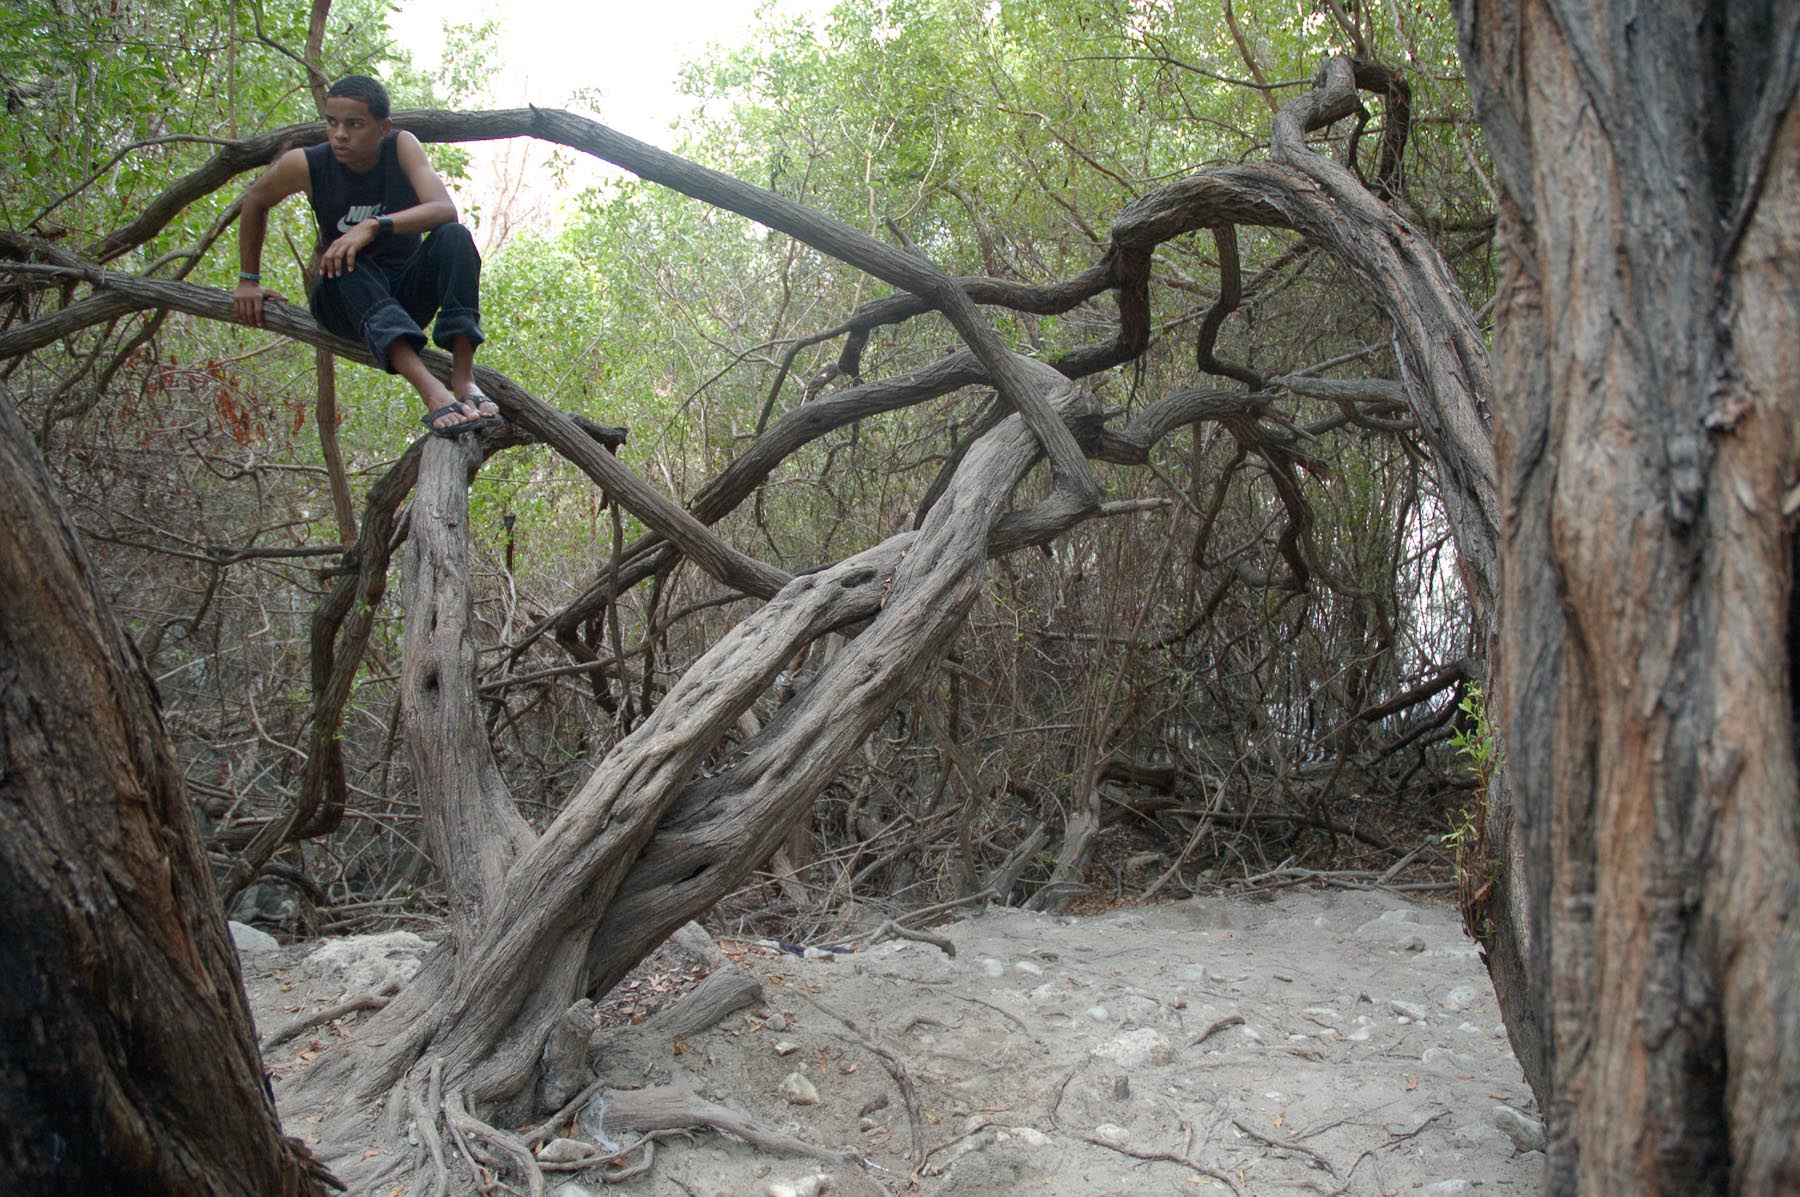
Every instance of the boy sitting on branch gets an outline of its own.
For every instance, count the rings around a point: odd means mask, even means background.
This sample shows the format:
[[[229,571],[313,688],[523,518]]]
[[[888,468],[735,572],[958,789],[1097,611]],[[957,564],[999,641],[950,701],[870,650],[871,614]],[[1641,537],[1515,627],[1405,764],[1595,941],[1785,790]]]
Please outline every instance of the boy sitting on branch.
[[[247,191],[242,202],[239,239],[240,277],[232,296],[237,319],[261,328],[264,298],[284,298],[261,284],[260,264],[269,211],[286,198],[304,190],[317,218],[321,250],[310,309],[320,325],[336,335],[364,340],[378,363],[412,383],[428,409],[421,421],[438,436],[451,437],[500,422],[497,405],[480,391],[473,378],[474,353],[484,339],[479,323],[479,255],[469,231],[457,222],[456,207],[414,134],[393,131],[388,93],[376,79],[352,74],[331,85],[325,103],[326,142],[284,153]],[[419,354],[427,342],[422,327],[435,316],[434,341],[453,355],[448,388],[427,370]]]

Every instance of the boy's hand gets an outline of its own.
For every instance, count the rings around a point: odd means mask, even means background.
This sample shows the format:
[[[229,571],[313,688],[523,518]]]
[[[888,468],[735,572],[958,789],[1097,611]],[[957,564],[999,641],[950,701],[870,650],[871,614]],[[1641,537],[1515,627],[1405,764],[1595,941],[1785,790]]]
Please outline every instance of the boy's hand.
[[[372,219],[358,223],[334,241],[327,247],[320,261],[320,273],[325,277],[335,278],[354,269],[357,253],[375,240],[380,225]]]
[[[259,328],[263,327],[263,305],[266,298],[286,302],[285,296],[250,280],[241,280],[232,292],[234,313],[240,322]]]

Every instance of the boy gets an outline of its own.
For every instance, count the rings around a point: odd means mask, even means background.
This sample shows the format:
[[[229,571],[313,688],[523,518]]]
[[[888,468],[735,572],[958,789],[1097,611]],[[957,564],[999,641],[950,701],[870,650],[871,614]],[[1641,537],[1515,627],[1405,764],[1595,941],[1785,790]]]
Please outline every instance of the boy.
[[[283,298],[261,285],[260,263],[269,210],[292,194],[305,191],[317,218],[321,251],[311,310],[320,325],[339,336],[364,339],[379,364],[413,384],[428,410],[421,423],[445,438],[499,422],[498,406],[480,392],[472,377],[474,353],[483,340],[478,314],[479,256],[468,230],[458,223],[454,203],[412,133],[392,131],[389,97],[379,81],[352,74],[330,86],[325,104],[326,143],[284,153],[247,191],[241,205],[239,242],[240,274],[233,296],[237,319],[261,328],[264,297]],[[428,372],[418,353],[427,343],[421,327],[436,315],[435,343],[451,351],[453,366],[448,389]]]

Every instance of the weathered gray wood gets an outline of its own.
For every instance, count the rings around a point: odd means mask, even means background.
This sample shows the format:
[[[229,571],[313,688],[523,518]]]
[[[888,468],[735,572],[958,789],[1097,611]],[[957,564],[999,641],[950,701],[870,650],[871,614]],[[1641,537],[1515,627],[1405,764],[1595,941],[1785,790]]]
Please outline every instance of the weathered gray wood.
[[[646,1133],[677,1128],[706,1127],[730,1134],[758,1149],[782,1156],[812,1158],[835,1164],[855,1163],[855,1157],[849,1153],[823,1148],[773,1129],[703,1098],[683,1086],[667,1085],[638,1090],[608,1091],[604,1125],[609,1134],[620,1132]]]
[[[643,1025],[647,1031],[673,1038],[684,1038],[711,1027],[738,1010],[760,1002],[763,996],[762,984],[752,975],[734,965],[718,969],[673,1005],[655,1015]]]
[[[404,650],[399,689],[405,743],[418,793],[426,848],[447,888],[452,932],[461,952],[469,949],[486,910],[497,896],[514,861],[530,847],[535,837],[515,806],[491,750],[476,693],[476,654],[467,547],[469,481],[480,458],[468,438],[430,438],[424,445],[412,504],[403,566]]]

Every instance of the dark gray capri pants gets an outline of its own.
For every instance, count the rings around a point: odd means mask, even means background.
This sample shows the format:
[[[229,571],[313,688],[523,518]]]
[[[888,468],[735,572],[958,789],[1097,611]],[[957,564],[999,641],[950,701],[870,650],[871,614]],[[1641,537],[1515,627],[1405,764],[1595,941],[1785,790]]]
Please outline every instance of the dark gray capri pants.
[[[436,317],[432,338],[439,347],[448,348],[456,336],[466,336],[478,347],[484,339],[479,323],[480,258],[468,229],[458,223],[447,223],[427,234],[419,249],[401,264],[375,263],[360,255],[356,267],[337,278],[318,278],[309,306],[319,324],[338,336],[363,339],[379,364],[392,374],[389,352],[394,342],[403,338],[422,351],[427,342],[422,328]]]

